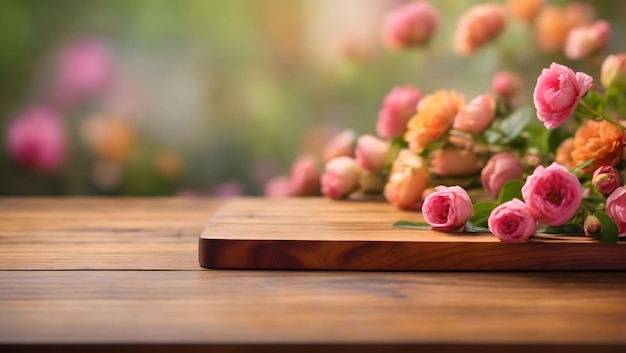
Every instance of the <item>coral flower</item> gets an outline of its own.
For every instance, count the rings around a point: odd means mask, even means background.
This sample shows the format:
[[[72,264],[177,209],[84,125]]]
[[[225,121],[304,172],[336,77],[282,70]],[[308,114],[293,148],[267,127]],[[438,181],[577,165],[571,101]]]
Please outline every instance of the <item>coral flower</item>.
[[[574,149],[574,138],[570,137],[562,141],[556,151],[555,161],[560,164],[568,168],[574,168],[576,165],[572,157],[572,153]]]
[[[506,26],[506,18],[504,9],[501,6],[492,4],[480,4],[472,7],[460,17],[455,34],[455,48],[457,53],[465,56],[470,55],[477,51],[480,47],[495,39],[502,33]]]
[[[455,119],[453,126],[456,129],[475,134],[479,134],[485,131],[491,124],[495,116],[496,102],[492,95],[488,94],[484,94],[477,97],[472,100],[466,105],[462,107]]]
[[[421,157],[414,154],[408,149],[402,149],[399,153],[391,168],[388,181],[384,188],[384,195],[388,202],[401,209],[419,209],[422,203],[424,191],[427,189],[430,177],[426,161]]]
[[[545,6],[535,20],[535,36],[540,49],[546,53],[553,53],[561,50],[563,47],[570,29],[565,16],[565,11],[563,8],[555,6]]]
[[[533,21],[541,10],[546,0],[509,0],[507,3],[509,11],[517,18],[521,20],[529,23]]]
[[[610,40],[611,34],[611,26],[606,20],[599,20],[589,26],[576,27],[570,31],[565,44],[564,53],[566,57],[572,60],[579,60],[588,58],[589,56],[606,48]]]
[[[431,171],[440,176],[468,176],[476,173],[480,169],[480,165],[477,154],[471,150],[463,150],[455,148],[444,148],[433,151],[430,156],[431,160]]]
[[[593,163],[583,170],[590,173],[602,166],[613,166],[621,160],[624,148],[626,142],[623,130],[611,123],[606,121],[589,121],[578,129],[574,137],[574,149],[571,154],[574,165],[578,165],[592,158],[595,159]]]
[[[441,90],[429,95],[425,96],[418,105],[418,113],[408,122],[408,130],[403,137],[409,144],[410,149],[415,153],[419,153],[423,151],[429,143],[433,142],[442,137],[451,127],[457,114],[464,103],[464,97],[453,91]]]

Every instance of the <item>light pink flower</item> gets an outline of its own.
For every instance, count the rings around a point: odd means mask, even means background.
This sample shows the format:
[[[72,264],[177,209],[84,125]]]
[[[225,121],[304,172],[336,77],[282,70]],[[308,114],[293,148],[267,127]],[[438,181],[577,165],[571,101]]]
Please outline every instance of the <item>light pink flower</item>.
[[[422,91],[410,85],[405,85],[393,88],[385,97],[383,101],[383,105],[379,113],[376,128],[378,136],[385,138],[393,138],[402,136],[407,129],[407,122],[417,113],[417,106],[422,96]]]
[[[211,194],[216,197],[223,198],[231,198],[240,196],[244,195],[244,187],[240,182],[236,181],[227,181],[219,184],[214,187]]]
[[[497,197],[505,183],[510,180],[515,179],[522,179],[523,167],[519,160],[515,155],[505,152],[504,152],[493,155],[486,164],[481,173],[481,182],[486,193],[494,197]]]
[[[606,48],[610,40],[611,34],[611,26],[606,20],[599,20],[588,26],[583,26],[575,28],[570,31],[566,40],[564,52],[565,56],[572,60],[579,60],[588,58],[589,56]]]
[[[98,93],[108,86],[112,82],[113,74],[113,61],[109,48],[101,41],[94,39],[85,39],[72,43],[63,49],[60,54],[58,66],[58,73],[54,88],[56,98],[62,103],[73,103],[78,100],[85,98],[93,94]]]
[[[462,188],[458,186],[447,187],[445,186],[437,186],[434,192],[430,194],[426,197],[422,206],[422,211],[424,219],[433,229],[445,231],[457,231],[464,227],[468,220],[472,217],[473,213],[472,201],[466,191]]]
[[[582,200],[582,188],[577,176],[558,163],[554,163],[546,168],[539,166],[535,169],[532,175],[528,176],[525,184],[521,189],[524,200],[531,209],[537,219],[548,225],[557,226],[564,224],[574,215]]]
[[[428,186],[430,177],[426,161],[421,157],[413,153],[407,149],[402,149],[399,153],[392,165],[387,183],[384,188],[384,196],[388,202],[401,209],[416,210],[420,208],[423,200],[423,194]]]
[[[500,71],[493,77],[492,82],[492,89],[496,94],[505,98],[510,98],[516,95],[521,91],[523,84],[523,80],[521,76],[513,72],[505,71]]]
[[[580,72],[574,73],[574,71],[568,67],[556,63],[552,63],[549,69],[544,69],[538,78],[533,97],[535,106],[539,120],[541,120],[546,128],[551,129],[556,128],[564,122],[572,115],[580,100],[592,86],[593,78],[585,73]]]
[[[606,204],[606,213],[614,220],[618,227],[620,237],[621,236],[626,236],[626,187],[620,187],[615,190],[607,199]]]
[[[320,188],[320,174],[315,157],[309,155],[305,155],[298,158],[291,167],[290,181],[291,195],[296,196],[306,196],[313,195],[319,192]]]
[[[468,176],[478,172],[480,165],[478,157],[472,150],[463,150],[455,148],[441,148],[433,151],[430,155],[431,171],[440,176]]]
[[[264,189],[264,195],[269,198],[280,198],[292,196],[292,190],[291,181],[289,176],[284,175],[278,176],[271,179],[265,184]]]
[[[376,172],[380,171],[386,167],[388,162],[387,157],[390,145],[388,141],[383,141],[372,135],[362,135],[357,141],[357,145],[355,149],[355,157],[357,162],[365,171]]]
[[[66,148],[66,135],[65,130],[56,111],[44,106],[36,106],[24,112],[12,122],[8,130],[7,142],[9,155],[17,162],[22,165],[40,172],[50,172],[58,170],[62,165],[64,161]]]
[[[601,166],[594,171],[592,179],[592,183],[595,188],[601,193],[605,195],[609,195],[623,184],[621,178],[619,171],[615,167],[611,166]]]
[[[355,132],[350,129],[346,129],[333,136],[329,142],[325,145],[323,153],[325,163],[333,159],[341,156],[354,157],[354,150],[356,142],[357,136]]]
[[[601,69],[601,82],[604,88],[617,87],[626,87],[626,53],[620,53],[622,54],[610,55],[606,58],[602,64]]]
[[[383,38],[388,47],[396,50],[422,46],[428,43],[430,39],[437,29],[439,21],[439,15],[436,9],[427,2],[421,0],[406,4],[390,12],[386,18],[383,30]]]
[[[343,156],[332,159],[325,165],[325,172],[321,179],[322,193],[329,198],[338,199],[343,198],[353,191],[357,189],[359,185],[359,181],[362,171],[356,161],[352,158]]]
[[[523,202],[518,199],[514,199],[500,205],[493,210],[488,220],[488,227],[491,232],[503,242],[519,242],[524,241],[535,233],[538,227],[538,223],[530,208]]]
[[[506,19],[505,12],[502,6],[493,4],[479,4],[473,6],[462,15],[459,19],[455,34],[455,49],[458,54],[465,56],[471,55],[487,43],[496,39],[504,30],[506,26]]]
[[[453,128],[475,134],[479,134],[486,130],[491,124],[495,116],[496,103],[493,97],[489,94],[485,94],[477,97],[461,108],[455,118]]]

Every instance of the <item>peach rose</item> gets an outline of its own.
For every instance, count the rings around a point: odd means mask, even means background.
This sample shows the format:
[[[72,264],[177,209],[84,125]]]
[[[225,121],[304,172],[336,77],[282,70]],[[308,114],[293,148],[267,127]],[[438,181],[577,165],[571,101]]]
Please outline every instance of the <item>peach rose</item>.
[[[466,105],[461,108],[455,119],[453,126],[456,129],[475,134],[479,134],[486,130],[491,124],[495,116],[496,101],[490,94],[485,94],[477,97],[472,100]]]
[[[521,20],[529,23],[533,21],[540,11],[544,4],[546,0],[509,0],[507,3],[509,11],[513,14],[513,16]]]
[[[574,161],[572,158],[572,153],[574,149],[574,138],[570,137],[562,141],[558,148],[557,147],[555,161],[560,164],[568,168],[573,168],[576,166]]]
[[[613,124],[603,120],[604,121],[588,121],[582,126],[578,128],[574,137],[574,149],[571,154],[572,160],[574,165],[578,165],[592,158],[595,158],[594,162],[582,171],[590,173],[602,166],[615,166],[622,158],[624,147],[626,142],[624,132],[618,127]]]
[[[421,205],[423,193],[427,189],[429,182],[429,174],[427,164],[424,159],[407,149],[400,151],[395,161],[393,162],[388,181],[384,188],[384,195],[387,201],[399,208],[404,209],[419,209]]]
[[[327,197],[334,199],[341,199],[357,189],[359,185],[359,181],[362,171],[354,159],[346,156],[342,156],[333,159],[328,162],[325,167],[325,172],[321,179],[322,193]]]
[[[453,91],[444,90],[440,90],[423,98],[418,105],[417,114],[408,122],[408,130],[403,137],[409,144],[410,149],[414,152],[419,153],[423,151],[429,143],[433,142],[442,137],[450,128],[453,123],[456,116],[464,103],[464,97]]]
[[[382,140],[372,135],[362,135],[357,141],[357,145],[355,149],[355,158],[358,164],[365,170],[372,172],[376,172],[380,171],[387,166],[388,162],[387,157],[390,145],[390,142]]]
[[[433,151],[430,156],[431,170],[434,174],[441,176],[467,176],[475,174],[480,168],[478,157],[472,150],[462,150],[454,148],[446,148]]]
[[[340,132],[333,137],[325,146],[323,151],[324,161],[327,162],[337,157],[343,156],[354,157],[354,150],[356,142],[357,136],[354,131],[350,129],[347,129]]]
[[[467,56],[472,54],[485,44],[496,39],[504,30],[506,25],[506,18],[504,9],[500,5],[488,4],[479,4],[473,6],[460,17],[455,34],[455,49],[458,54]]]
[[[579,60],[588,58],[589,56],[606,48],[609,42],[611,35],[611,26],[606,20],[599,20],[589,26],[576,27],[569,32],[565,45],[564,53],[566,57],[572,60]]]
[[[554,53],[560,51],[563,47],[570,29],[565,16],[566,12],[563,8],[555,6],[546,6],[539,14],[535,22],[535,37],[540,49],[546,53]]]

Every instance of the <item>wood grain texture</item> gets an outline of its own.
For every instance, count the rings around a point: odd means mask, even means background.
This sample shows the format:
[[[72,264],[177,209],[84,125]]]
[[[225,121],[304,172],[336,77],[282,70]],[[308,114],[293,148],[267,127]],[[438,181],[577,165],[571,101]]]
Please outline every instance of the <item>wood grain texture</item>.
[[[205,228],[199,241],[199,260],[202,266],[210,268],[253,269],[332,270],[585,270],[626,270],[626,243],[610,246],[585,237],[544,237],[521,243],[502,243],[491,234],[473,235],[422,230],[392,229],[391,224],[399,219],[422,220],[419,214],[399,211],[387,204],[367,202],[341,202],[317,198],[275,200],[245,199],[232,201],[216,212]]]

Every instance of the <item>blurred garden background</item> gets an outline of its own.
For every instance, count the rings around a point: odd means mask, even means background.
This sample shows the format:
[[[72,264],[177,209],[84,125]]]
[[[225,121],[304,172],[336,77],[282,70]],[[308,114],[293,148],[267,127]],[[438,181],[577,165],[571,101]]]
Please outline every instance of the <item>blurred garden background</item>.
[[[0,112],[2,144],[0,151],[0,195],[260,195],[267,180],[288,172],[293,159],[308,153],[320,156],[326,142],[338,132],[350,127],[360,134],[373,133],[383,97],[396,85],[411,84],[428,93],[441,88],[453,89],[472,97],[490,90],[492,77],[500,70],[517,71],[525,80],[525,99],[531,102],[533,86],[540,71],[554,61],[598,77],[603,58],[610,53],[623,52],[626,45],[626,1],[609,0],[580,2],[581,16],[607,20],[613,28],[608,48],[594,60],[570,61],[559,50],[546,50],[534,25],[510,15],[504,32],[497,40],[468,57],[456,55],[453,48],[455,26],[461,14],[477,1],[442,0],[430,2],[441,13],[439,28],[428,46],[409,51],[392,51],[382,41],[382,25],[387,12],[406,1],[393,0],[1,0],[0,5]],[[565,6],[572,2],[546,0],[546,5]],[[511,1],[495,1],[513,12]],[[46,147],[40,152],[23,140]]]

